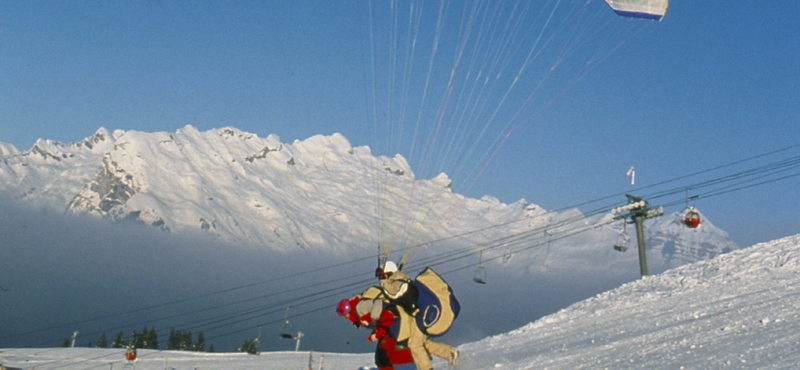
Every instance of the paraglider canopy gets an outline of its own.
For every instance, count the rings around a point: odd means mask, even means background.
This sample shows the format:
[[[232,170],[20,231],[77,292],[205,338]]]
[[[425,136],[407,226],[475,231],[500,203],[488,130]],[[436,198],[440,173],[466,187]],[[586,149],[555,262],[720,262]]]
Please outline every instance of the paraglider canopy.
[[[641,18],[660,20],[664,17],[668,6],[668,0],[605,0],[608,5],[618,14],[623,16]]]

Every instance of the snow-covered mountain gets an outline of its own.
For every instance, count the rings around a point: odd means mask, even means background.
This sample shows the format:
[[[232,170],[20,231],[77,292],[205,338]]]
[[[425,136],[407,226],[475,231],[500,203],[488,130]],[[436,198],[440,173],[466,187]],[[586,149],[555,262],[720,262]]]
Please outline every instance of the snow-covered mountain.
[[[632,227],[625,229],[632,242],[626,254],[611,248],[619,243],[624,224],[609,213],[586,215],[575,209],[554,213],[523,200],[507,205],[488,195],[476,200],[453,192],[446,174],[419,180],[403,157],[374,156],[368,147],[353,147],[342,135],[318,136],[288,144],[273,135],[263,138],[228,127],[201,132],[189,125],[173,133],[152,133],[99,130],[81,142],[65,144],[41,139],[27,152],[2,143],[3,158],[0,162],[0,200],[11,197],[23,211],[0,213],[10,255],[0,261],[0,268],[19,270],[29,259],[47,255],[38,282],[50,281],[37,297],[18,297],[16,302],[38,307],[40,298],[74,302],[99,273],[92,269],[111,269],[107,277],[136,266],[150,266],[155,260],[181,269],[154,268],[149,276],[161,285],[192,275],[192,282],[211,274],[219,289],[320,269],[324,276],[313,279],[372,278],[377,244],[395,242],[395,257],[399,248],[429,242],[417,249],[405,267],[412,276],[426,266],[434,266],[454,287],[464,308],[457,324],[448,334],[448,341],[462,343],[511,330],[569,305],[639,278],[639,264]],[[647,221],[649,271],[653,274],[694,261],[708,259],[738,247],[707,219],[699,229],[687,229],[671,214]],[[293,322],[307,333],[311,348],[343,350],[358,339],[325,340],[325,336],[341,337],[339,322],[330,322],[330,311],[315,306],[301,309],[322,309]],[[113,300],[126,307],[167,299],[139,289],[140,281],[120,279],[112,292],[91,297],[95,305]],[[241,292],[233,301],[283,292],[285,283],[255,292]],[[39,322],[39,317],[14,311],[8,300],[8,311],[20,322]],[[523,307],[525,311],[511,317],[486,318],[487,311],[514,312]],[[16,286],[12,292],[22,292],[27,282],[5,277],[4,285]],[[23,339],[25,344],[46,342],[58,333]],[[487,276],[488,284],[473,283],[479,264]],[[298,287],[315,286],[318,280],[294,279]],[[343,297],[365,287],[337,287]],[[235,348],[237,338],[228,337],[218,348]],[[148,233],[139,228],[115,228],[124,223],[143,225]],[[117,324],[84,327],[85,333]],[[305,296],[286,298],[296,307]],[[87,227],[77,226],[86,217],[94,218]],[[97,317],[114,308],[98,307]],[[123,250],[126,259],[117,261],[117,249]],[[142,240],[130,240],[130,232],[141,236]],[[116,291],[133,292],[120,299]],[[68,274],[73,287],[62,284]],[[62,317],[51,325],[75,319]],[[222,259],[214,251],[228,250]],[[195,295],[210,289],[198,286]],[[18,324],[12,332],[26,332]],[[191,253],[189,244],[203,253]],[[159,323],[159,328],[180,323]],[[16,338],[4,338],[9,343],[17,343]],[[336,303],[318,302],[321,307]]]
[[[800,236],[793,236],[727,254],[714,259],[684,266],[630,283],[578,303],[512,331],[459,346],[463,356],[455,370],[599,369],[795,369],[800,362],[798,305],[800,300],[797,288],[800,277]],[[137,369],[188,368],[215,369],[277,369],[322,368],[330,370],[374,369],[372,354],[325,353],[304,351],[296,352],[263,352],[257,356],[235,353],[205,353],[141,350],[136,365]],[[60,369],[80,369],[124,366],[123,349],[53,348],[0,349],[0,364],[13,368]],[[446,364],[437,358],[433,364],[436,368],[445,368]]]
[[[357,248],[371,251],[387,237],[400,244],[419,243],[469,234],[468,242],[458,238],[451,244],[462,248],[465,243],[475,246],[511,235],[539,234],[539,243],[548,245],[531,254],[549,253],[552,245],[614,245],[621,225],[609,223],[607,216],[585,218],[577,209],[555,214],[523,200],[507,205],[490,196],[475,200],[452,192],[446,173],[431,179],[417,179],[403,156],[374,156],[368,147],[352,147],[343,135],[316,136],[289,144],[272,135],[264,138],[229,127],[202,132],[189,125],[175,132],[108,131],[102,128],[81,142],[67,144],[40,139],[27,152],[1,143],[0,193],[36,209],[94,215],[116,221],[142,223],[177,234],[205,233],[240,245],[288,252],[299,249],[334,252]],[[649,222],[648,232],[655,271],[706,258],[738,248],[725,233],[706,221],[701,229],[691,231],[679,225],[671,215]],[[595,227],[576,238],[561,238],[558,234],[572,232],[576,223]],[[503,262],[509,262],[513,247],[487,252],[487,261],[504,253]],[[573,248],[576,259],[595,258]]]

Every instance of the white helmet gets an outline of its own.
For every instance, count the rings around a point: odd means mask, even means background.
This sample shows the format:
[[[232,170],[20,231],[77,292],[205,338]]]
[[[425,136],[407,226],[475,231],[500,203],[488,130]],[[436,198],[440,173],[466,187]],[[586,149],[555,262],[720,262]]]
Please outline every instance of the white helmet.
[[[397,265],[392,261],[387,261],[384,266],[383,268],[383,272],[387,274],[389,273],[393,273],[398,271]]]

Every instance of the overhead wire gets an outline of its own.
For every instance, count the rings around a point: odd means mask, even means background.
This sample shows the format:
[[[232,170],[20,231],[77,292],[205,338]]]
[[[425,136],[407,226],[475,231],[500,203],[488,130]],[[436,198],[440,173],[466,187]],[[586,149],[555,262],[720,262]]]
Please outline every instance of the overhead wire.
[[[510,235],[466,248],[462,251],[456,250],[434,254],[429,258],[419,261],[424,264],[434,266],[464,258],[474,254],[476,250],[481,249],[489,250],[528,242],[534,246],[539,245],[535,242],[536,236],[545,229],[553,229],[566,226],[574,222],[581,221],[588,217],[606,212],[611,208],[608,204],[574,217],[541,227]],[[781,162],[793,166],[794,160],[784,160],[763,166],[706,181],[712,183],[720,183],[723,178],[727,181],[739,178],[741,174],[757,173],[761,174],[766,170],[773,168],[782,168]],[[777,178],[747,185],[747,188],[798,176],[800,174],[796,173]],[[228,292],[259,285],[254,283],[210,293],[204,296],[209,296],[224,292]],[[137,312],[142,310],[155,308],[170,304],[176,304],[188,301],[187,299],[162,304],[149,306],[141,309],[133,310],[128,312]],[[738,187],[733,189],[728,189],[723,192],[717,191],[702,196],[704,197],[714,196],[738,190],[744,187]],[[326,270],[334,267],[359,262],[352,261],[323,267]],[[277,292],[282,295],[296,290],[309,289],[309,285],[288,291]],[[254,301],[255,298],[245,300],[223,305],[222,306]],[[293,301],[289,300],[268,307],[280,307]],[[308,272],[302,272],[289,275],[283,278],[302,275]],[[78,321],[70,324],[81,324],[92,320]],[[677,194],[679,189],[684,187],[677,187],[670,194]],[[321,293],[313,292],[309,296],[315,296]],[[198,311],[208,310],[220,307],[212,307]],[[676,201],[666,205],[673,205],[680,202]],[[160,319],[175,318],[175,315]],[[360,262],[370,258],[360,258]],[[100,318],[106,318],[113,315],[107,315]],[[190,310],[187,314],[196,312]],[[361,281],[354,284],[358,286]],[[665,194],[657,194],[663,197]],[[322,291],[329,291],[328,288]],[[37,332],[42,330],[31,331]]]
[[[436,266],[473,255],[480,249],[491,250],[527,242],[535,246],[536,235],[547,229],[555,229],[606,212],[619,202],[609,203],[603,205],[574,217],[540,227],[509,235],[459,250],[435,253],[419,262],[428,265]],[[91,322],[188,302],[228,292],[232,292],[247,288],[305,275],[312,271],[302,271],[284,276],[216,291],[196,296],[159,304],[147,306],[119,313],[99,316],[93,318],[72,322],[54,327],[36,329],[23,333],[16,333],[12,335],[30,334],[67,326],[84,324]],[[795,156],[707,180],[690,184],[687,187],[698,188],[702,186],[721,185],[740,179],[745,176],[762,176],[766,173],[780,173],[800,167],[800,156]],[[708,192],[699,194],[698,198],[708,198],[748,188],[797,177],[800,173],[793,173],[752,183],[737,182],[735,187],[712,189]],[[800,146],[800,144],[760,155],[678,177],[682,179],[716,171],[734,164],[740,164]],[[252,297],[246,299],[215,306],[183,312],[187,315],[243,303],[252,302],[262,297]],[[500,227],[507,226],[527,220],[521,219],[441,239],[443,241],[466,236]],[[324,271],[338,267],[362,262],[373,257],[362,257],[350,261],[319,267],[313,271]],[[661,198],[681,193],[687,186],[678,186],[665,191],[651,193],[652,197]],[[287,294],[309,289],[322,284],[314,284],[273,293],[276,295]],[[296,300],[288,299],[263,309],[280,307]],[[609,199],[614,196],[607,196],[579,204],[586,205]],[[181,314],[157,318],[154,322],[180,317]],[[683,201],[677,199],[671,202],[664,203],[665,207],[679,204]],[[360,280],[343,287],[357,286],[365,280]],[[656,184],[668,184],[675,180],[671,179]],[[308,296],[319,296],[320,292],[311,292]],[[642,188],[653,188],[653,184]],[[327,288],[321,291],[331,291]],[[145,323],[139,322],[133,325]]]

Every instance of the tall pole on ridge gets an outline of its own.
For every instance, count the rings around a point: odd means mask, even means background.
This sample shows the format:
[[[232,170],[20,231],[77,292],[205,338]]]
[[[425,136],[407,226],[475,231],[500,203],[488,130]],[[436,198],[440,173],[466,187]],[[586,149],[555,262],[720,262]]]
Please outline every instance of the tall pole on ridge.
[[[629,211],[614,218],[623,219],[631,218],[636,226],[640,271],[642,277],[649,275],[646,253],[646,243],[644,235],[644,220],[660,216],[663,214],[663,207],[649,208],[647,201],[635,196],[630,195],[626,195],[628,199],[628,204],[623,206],[612,209],[611,212],[616,214],[625,211]]]

